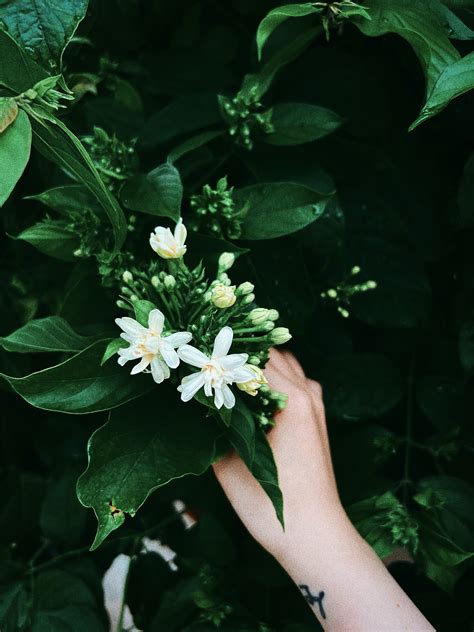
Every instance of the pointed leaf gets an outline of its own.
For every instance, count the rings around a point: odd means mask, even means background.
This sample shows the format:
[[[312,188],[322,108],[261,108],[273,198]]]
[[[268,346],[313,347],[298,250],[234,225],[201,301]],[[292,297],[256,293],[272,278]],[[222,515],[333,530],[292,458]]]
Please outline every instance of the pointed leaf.
[[[5,203],[21,176],[29,160],[31,147],[32,134],[30,121],[24,111],[20,110],[16,118],[0,135],[0,208]]]
[[[283,103],[274,106],[272,112],[272,124],[275,131],[263,137],[264,142],[275,145],[297,145],[313,141],[323,137],[331,133],[341,126],[343,119],[334,112],[326,108],[306,103]]]
[[[171,163],[164,163],[145,175],[139,175],[132,178],[125,184],[121,192],[121,198],[124,205],[132,210],[163,217],[168,217],[177,221],[180,216],[183,188],[178,170]]]

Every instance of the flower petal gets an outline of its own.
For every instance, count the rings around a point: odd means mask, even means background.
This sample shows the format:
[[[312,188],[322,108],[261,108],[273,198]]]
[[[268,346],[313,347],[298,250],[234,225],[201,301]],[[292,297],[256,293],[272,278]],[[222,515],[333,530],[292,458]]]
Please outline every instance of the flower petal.
[[[212,386],[210,381],[208,380],[206,380],[204,384],[204,391],[206,396],[211,397],[212,395]]]
[[[232,354],[227,356],[223,358],[219,361],[221,365],[224,369],[229,370],[236,369],[242,366],[247,362],[248,358],[248,354],[243,353],[241,354]]]
[[[192,338],[192,334],[189,332],[177,332],[166,337],[165,339],[166,343],[170,344],[172,347],[176,348],[181,346],[189,342]]]
[[[140,372],[147,368],[150,363],[150,360],[143,357],[140,362],[133,367],[130,374],[134,375]]]
[[[212,358],[221,358],[227,355],[232,343],[233,335],[233,331],[231,327],[225,325],[216,336],[213,349]]]
[[[180,359],[189,364],[196,367],[201,368],[209,363],[209,358],[204,354],[200,351],[194,347],[190,345],[184,345],[179,348],[177,352]]]
[[[250,370],[244,367],[240,367],[232,371],[232,381],[235,383],[244,383],[251,380],[255,380],[255,374]]]
[[[115,323],[127,334],[135,338],[145,334],[147,330],[139,323],[134,319],[130,317],[124,317],[120,318],[116,318]]]
[[[187,230],[183,223],[181,217],[176,225],[174,232],[174,237],[179,247],[185,246],[184,245],[187,235]]]
[[[159,334],[162,332],[165,318],[163,313],[158,309],[154,309],[149,312],[148,321],[149,330],[150,329]]]
[[[163,368],[163,363],[159,357],[155,357],[151,363],[151,371],[153,379],[158,385],[163,382],[165,378],[165,374]]]
[[[177,353],[173,348],[173,347],[166,342],[162,342],[160,348],[160,352],[163,359],[169,368],[177,368],[179,364],[179,357]]]
[[[224,407],[228,409],[230,409],[234,407],[236,401],[233,393],[229,386],[225,383],[222,388],[223,397],[224,401]]]
[[[221,387],[214,387],[215,396],[214,397],[214,403],[217,409],[221,408],[224,402],[224,397],[223,392]]]
[[[204,382],[204,376],[202,372],[199,372],[186,377],[193,379],[188,379],[184,378],[181,384],[178,389],[181,393],[181,400],[185,402],[193,398],[199,389],[203,386]]]

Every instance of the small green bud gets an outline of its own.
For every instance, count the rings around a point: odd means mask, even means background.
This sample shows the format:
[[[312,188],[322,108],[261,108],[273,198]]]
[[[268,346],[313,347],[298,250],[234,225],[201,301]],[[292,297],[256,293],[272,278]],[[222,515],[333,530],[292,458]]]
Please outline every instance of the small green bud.
[[[138,300],[138,297],[135,295],[133,293],[130,297],[130,299],[133,303],[134,302]]]
[[[174,289],[176,286],[176,280],[174,276],[169,274],[164,277],[163,282],[164,285],[166,289],[170,291]]]
[[[266,322],[268,319],[269,310],[265,308],[255,308],[249,312],[248,316],[248,320],[254,325],[260,325]]]
[[[219,275],[219,280],[220,284],[225,284],[223,285],[229,286],[231,285],[231,281],[229,276],[224,272]]]
[[[360,273],[361,269],[360,267],[356,265],[352,268],[351,273],[352,275],[356,275]]]
[[[247,305],[252,303],[255,299],[255,294],[251,293],[243,297],[242,302],[242,304]]]
[[[366,287],[369,289],[373,289],[377,288],[377,282],[373,280],[369,280],[368,282],[367,280]]]
[[[157,289],[161,287],[161,283],[159,277],[155,275],[156,276],[152,276],[151,281],[152,286]]]
[[[122,309],[128,309],[129,306],[128,305],[126,302],[120,299],[119,298],[116,302],[117,307],[121,308]]]
[[[127,270],[123,272],[122,277],[124,283],[131,283],[133,280],[133,276],[131,272]]]
[[[336,298],[338,293],[336,289],[330,289],[327,291],[327,295],[331,298]]]
[[[270,321],[274,321],[278,320],[279,316],[279,312],[275,309],[270,309],[268,310],[268,314],[267,316]]]
[[[278,327],[269,333],[268,338],[272,344],[280,345],[285,343],[289,341],[292,337],[288,329],[284,327]]]
[[[218,262],[218,266],[219,272],[224,272],[230,269],[233,265],[235,261],[235,256],[233,253],[225,252],[220,255]]]
[[[348,318],[349,316],[349,312],[345,309],[341,307],[338,307],[338,310],[342,317],[344,318]]]
[[[260,358],[257,356],[253,355],[249,357],[248,362],[248,363],[253,365],[255,366],[259,366],[260,364]]]
[[[237,292],[236,292],[238,296],[245,296],[253,292],[255,285],[249,282],[245,282],[241,284],[237,287]]]
[[[275,327],[275,323],[272,321],[267,321],[263,324],[262,329],[263,331],[267,332],[272,331]]]

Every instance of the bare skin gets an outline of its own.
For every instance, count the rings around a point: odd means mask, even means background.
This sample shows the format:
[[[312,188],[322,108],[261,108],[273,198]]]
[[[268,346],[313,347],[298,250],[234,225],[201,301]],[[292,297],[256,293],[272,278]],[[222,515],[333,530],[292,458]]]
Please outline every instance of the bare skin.
[[[277,415],[275,427],[267,434],[279,470],[279,480],[285,503],[285,530],[280,526],[270,501],[236,453],[230,453],[214,465],[215,474],[238,515],[252,536],[282,565],[299,588],[325,630],[332,632],[378,632],[384,630],[419,632],[434,629],[391,576],[375,553],[358,534],[350,522],[340,502],[331,459],[321,388],[317,382],[307,378],[295,357],[291,353],[273,350],[265,373],[271,387],[288,395],[288,407]]]

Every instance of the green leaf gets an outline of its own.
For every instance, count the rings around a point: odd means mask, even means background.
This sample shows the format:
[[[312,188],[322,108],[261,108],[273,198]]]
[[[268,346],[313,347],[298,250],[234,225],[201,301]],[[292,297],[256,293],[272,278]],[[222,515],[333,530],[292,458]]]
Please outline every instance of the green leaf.
[[[263,48],[267,40],[276,28],[285,21],[290,18],[304,17],[313,14],[319,14],[323,12],[323,7],[317,7],[310,3],[286,5],[278,7],[269,12],[259,25],[257,32],[256,39],[257,44],[258,58],[261,59]]]
[[[78,497],[83,505],[94,508],[98,521],[98,531],[91,549],[97,548],[109,534],[124,522],[126,514],[134,515],[153,491],[171,480],[190,474],[201,474],[208,469],[215,457],[215,443],[218,431],[213,421],[202,414],[200,406],[189,403],[183,405],[175,391],[163,387],[138,402],[130,404],[111,414],[109,421],[91,436],[88,447],[89,465],[78,481],[77,489]]]
[[[439,77],[431,90],[421,111],[418,117],[410,126],[410,131],[414,129],[423,122],[434,116],[444,109],[449,103],[453,99],[461,95],[470,90],[474,87],[474,52],[467,55],[458,61],[446,67]]]
[[[0,171],[1,175],[0,184],[0,207],[3,205],[10,195],[21,176],[29,160],[30,155],[32,135],[30,121],[24,111],[20,110],[16,118],[4,131],[0,133]]]
[[[469,407],[466,403],[464,380],[457,376],[443,375],[424,375],[418,381],[416,385],[416,402],[425,416],[431,421],[435,428],[443,432],[448,432],[464,422]]]
[[[272,110],[272,124],[275,129],[274,133],[268,134],[263,137],[264,142],[274,145],[296,145],[313,141],[332,133],[342,124],[343,120],[340,116],[328,109],[307,103],[285,103],[275,105]]]
[[[105,342],[99,341],[60,364],[50,367],[23,377],[13,377],[0,373],[0,377],[6,380],[16,393],[33,406],[47,410],[73,414],[81,414],[104,411],[120,406],[147,393],[154,387],[153,380],[148,375],[130,376],[128,371],[116,363],[109,363],[103,367],[99,366],[104,353]]]
[[[103,356],[101,360],[101,366],[117,353],[119,349],[129,346],[128,342],[121,338],[117,338],[110,341],[105,350]]]
[[[330,198],[326,197],[303,185],[289,182],[280,182],[276,183],[265,183],[248,186],[235,192],[235,202],[242,207],[248,206],[249,210],[244,219],[242,237],[244,239],[270,239],[295,232],[311,224],[323,214]]]
[[[364,34],[372,37],[392,33],[397,34],[406,40],[412,47],[422,67],[425,77],[427,99],[444,70],[450,65],[456,63],[460,58],[459,53],[449,40],[444,26],[435,12],[427,14],[426,3],[421,0],[368,0],[363,6],[370,12],[371,21],[355,17],[354,22]]]
[[[255,457],[251,466],[246,463],[255,478],[260,484],[272,502],[277,517],[283,528],[285,524],[284,519],[284,499],[279,485],[277,468],[270,445],[266,436],[262,429],[257,429],[255,437]]]
[[[18,114],[18,107],[17,103],[14,98],[8,97],[0,97],[0,134],[10,125],[14,122]]]
[[[0,58],[2,61],[0,68],[0,83],[14,92],[19,93],[23,92],[34,86],[39,81],[45,78],[47,74],[44,69],[33,61],[18,45],[12,37],[4,30],[0,29]]]
[[[84,18],[89,0],[62,0],[60,4],[53,5],[46,0],[16,0],[12,2],[3,2],[1,9],[1,19],[10,34],[33,59],[49,70],[60,67],[63,51],[72,37],[80,21]]]
[[[255,456],[256,432],[256,426],[255,421],[248,407],[244,404],[240,398],[237,398],[236,405],[232,411],[231,424],[226,426],[225,433],[231,444],[247,465],[251,467],[254,462]]]
[[[77,260],[73,253],[79,248],[80,242],[78,234],[65,226],[63,221],[58,221],[50,220],[38,223],[26,229],[19,234],[16,239],[26,242],[33,246],[42,253],[61,260],[70,262]]]
[[[118,251],[122,246],[127,234],[127,223],[122,210],[113,196],[102,180],[89,155],[77,137],[58,119],[50,115],[48,120],[40,119],[38,114],[33,111],[32,115],[36,117],[33,123],[33,143],[36,149],[46,157],[56,163],[67,172],[71,174],[91,192],[107,215],[112,226],[114,237],[115,247],[114,252]]]
[[[167,160],[168,162],[173,164],[182,157],[195,150],[203,146],[213,140],[223,135],[223,131],[205,131],[188,139],[173,149],[169,154]]]
[[[28,617],[29,606],[28,601],[28,594],[23,582],[17,581],[0,590],[0,623],[2,632],[16,632],[23,629]]]
[[[147,300],[138,300],[133,302],[133,306],[135,313],[135,317],[138,322],[143,326],[148,327],[148,321],[149,313],[157,307],[151,302]]]
[[[0,345],[7,351],[22,353],[47,352],[78,352],[89,346],[94,342],[104,338],[104,334],[96,336],[83,336],[75,332],[65,319],[57,316],[51,316],[43,319],[30,320],[27,324],[5,337],[0,337]]]
[[[159,166],[147,174],[133,177],[125,184],[121,192],[121,199],[124,205],[131,210],[138,211],[161,217],[168,217],[176,221],[180,218],[183,188],[178,170],[170,162]]]
[[[64,216],[68,217],[72,215],[83,214],[85,207],[100,212],[101,208],[97,198],[93,195],[89,189],[82,185],[76,184],[71,184],[52,188],[35,195],[26,196],[25,199],[41,202],[49,208]]]
[[[319,378],[323,386],[328,414],[345,421],[355,421],[375,418],[382,415],[390,410],[399,402],[403,395],[403,384],[399,371],[385,356],[371,353],[356,353],[349,355],[342,355],[329,358],[323,367]]]

